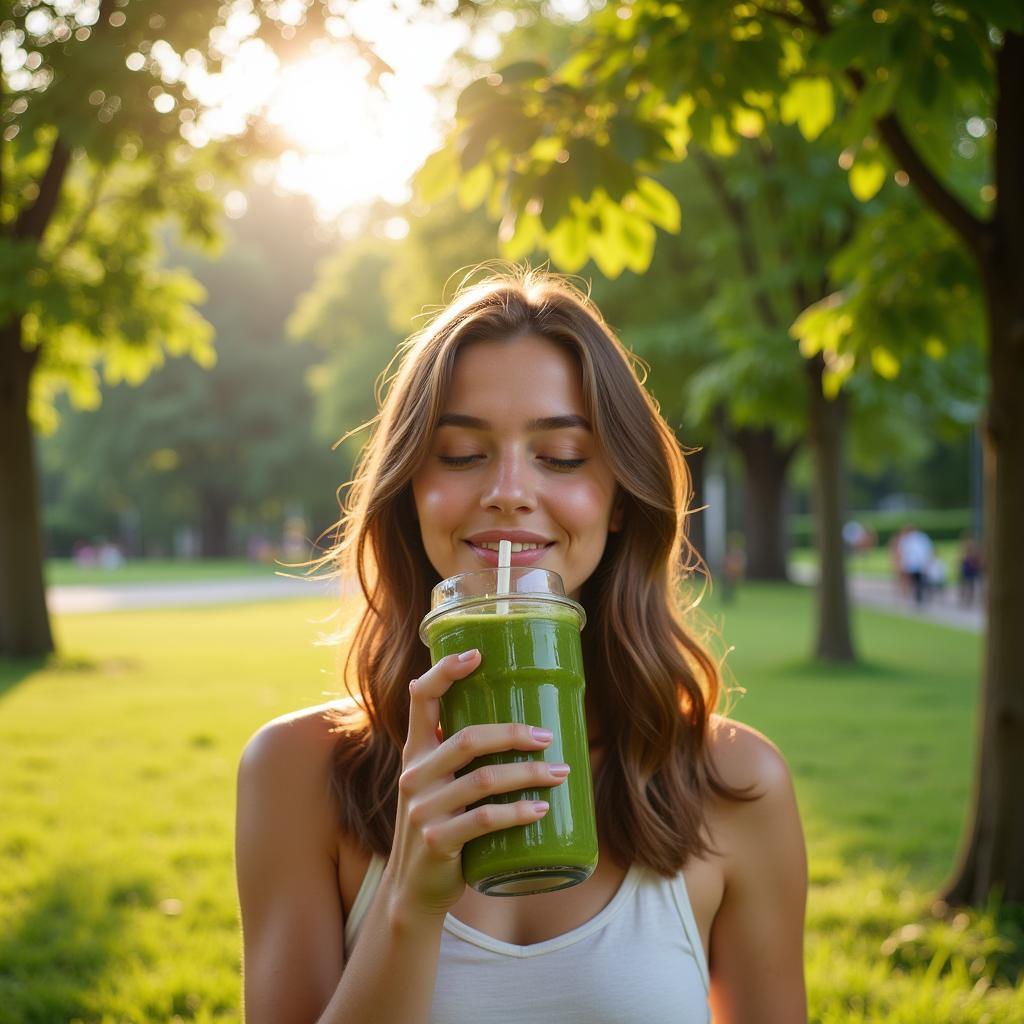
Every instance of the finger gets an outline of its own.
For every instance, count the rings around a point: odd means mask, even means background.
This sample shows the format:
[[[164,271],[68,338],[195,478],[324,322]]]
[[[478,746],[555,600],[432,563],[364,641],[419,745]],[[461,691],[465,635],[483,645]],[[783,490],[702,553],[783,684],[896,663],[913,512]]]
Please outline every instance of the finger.
[[[550,807],[547,801],[522,800],[507,804],[484,804],[445,821],[428,826],[423,832],[423,839],[430,850],[437,854],[451,854],[459,851],[466,842],[484,835],[507,828],[531,824],[544,816]]]
[[[440,717],[440,698],[454,682],[467,676],[480,664],[480,654],[477,649],[457,655],[449,655],[437,662],[431,669],[410,683],[410,701],[409,726],[406,747],[406,758],[434,749],[437,745],[436,731]]]
[[[533,760],[502,765],[484,765],[437,790],[417,799],[410,809],[414,823],[425,823],[440,819],[451,818],[454,814],[497,794],[515,793],[520,794],[522,790],[547,791],[563,783],[569,774],[569,765]],[[538,792],[535,799],[546,797],[546,792]]]
[[[502,723],[473,725],[460,730],[444,741],[435,755],[437,771],[442,775],[453,774],[479,756],[512,750],[535,751],[549,746],[552,741],[552,734],[548,731],[520,723]]]

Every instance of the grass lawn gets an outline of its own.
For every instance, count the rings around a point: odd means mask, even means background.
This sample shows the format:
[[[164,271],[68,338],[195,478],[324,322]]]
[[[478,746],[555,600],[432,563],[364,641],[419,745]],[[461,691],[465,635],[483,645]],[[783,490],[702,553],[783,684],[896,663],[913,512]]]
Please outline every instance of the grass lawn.
[[[257,725],[282,712],[322,701],[334,690],[334,652],[313,642],[331,628],[329,603],[315,601],[65,617],[56,623],[62,658],[48,665],[0,664],[0,1024],[109,1024],[239,1020],[239,940],[232,860],[234,777],[239,750]],[[930,895],[952,862],[968,792],[980,642],[976,636],[918,622],[861,612],[856,629],[867,663],[856,671],[809,668],[811,594],[796,587],[746,587],[727,611],[721,642],[734,648],[726,662],[745,694],[734,693],[734,716],[760,727],[779,745],[793,769],[809,844],[811,873],[807,962],[812,1020],[825,1024],[877,1021],[894,1024],[1024,1024],[1024,991],[1018,982],[1022,934],[988,914],[960,915],[947,922],[930,916]]]
[[[46,563],[45,572],[46,582],[50,585],[97,585],[127,583],[155,583],[268,577],[281,567],[242,559],[202,560],[150,559],[131,560],[114,569],[76,565],[71,559],[51,559]]]

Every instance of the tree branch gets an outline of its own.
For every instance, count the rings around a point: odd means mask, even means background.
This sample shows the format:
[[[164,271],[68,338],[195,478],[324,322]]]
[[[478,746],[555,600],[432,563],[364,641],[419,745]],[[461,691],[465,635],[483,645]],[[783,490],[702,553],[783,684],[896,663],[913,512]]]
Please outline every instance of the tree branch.
[[[881,136],[887,147],[907,174],[921,196],[946,223],[956,231],[978,257],[982,259],[989,232],[989,223],[975,216],[939,179],[927,165],[905,132],[901,123],[895,113],[889,113],[876,122]],[[863,88],[863,78],[858,88]],[[851,80],[855,72],[850,72]]]
[[[100,203],[100,199],[103,184],[109,169],[101,166],[96,172],[93,178],[91,193],[76,217],[64,238],[47,258],[50,263],[56,264],[67,250],[78,241],[84,231],[90,217]]]
[[[815,24],[803,19],[798,15],[788,11],[763,5],[755,5],[760,12],[769,17],[777,19],[791,26],[813,31],[816,30]]]
[[[40,240],[54,213],[66,173],[70,162],[71,152],[58,135],[54,142],[47,167],[39,183],[39,192],[34,202],[19,213],[14,226],[14,237],[21,239],[31,239]]]
[[[758,280],[761,270],[751,225],[745,206],[730,193],[718,168],[706,153],[698,149],[694,151],[694,156],[714,194],[737,230],[741,260],[748,277],[754,285],[754,301],[763,324],[770,329],[780,329],[781,325]]]
[[[897,160],[923,199],[966,243],[979,259],[983,259],[990,232],[990,223],[975,216],[939,178],[924,160],[905,131],[897,115],[892,111],[877,120],[876,125],[882,138],[893,157]],[[822,0],[803,0],[805,8],[813,18],[815,30],[822,36],[830,35],[833,28]],[[845,73],[859,94],[863,94],[866,84],[863,74],[857,68],[846,68]]]

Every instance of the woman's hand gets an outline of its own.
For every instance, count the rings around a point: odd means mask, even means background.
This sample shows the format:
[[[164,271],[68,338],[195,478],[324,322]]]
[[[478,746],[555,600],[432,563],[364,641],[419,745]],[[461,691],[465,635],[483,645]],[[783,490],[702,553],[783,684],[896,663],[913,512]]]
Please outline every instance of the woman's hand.
[[[469,806],[489,796],[523,789],[550,788],[563,782],[569,771],[566,766],[531,760],[512,764],[484,766],[457,779],[455,773],[480,756],[510,750],[539,751],[551,743],[551,734],[524,724],[493,724],[468,726],[442,742],[439,738],[440,698],[454,682],[467,676],[480,665],[480,652],[474,650],[443,658],[425,674],[411,683],[408,737],[403,752],[403,770],[400,778],[395,840],[387,868],[392,894],[408,912],[441,917],[457,902],[466,887],[461,866],[462,846],[469,840],[507,827],[527,825],[543,817],[549,806],[544,802],[485,803],[468,811]]]

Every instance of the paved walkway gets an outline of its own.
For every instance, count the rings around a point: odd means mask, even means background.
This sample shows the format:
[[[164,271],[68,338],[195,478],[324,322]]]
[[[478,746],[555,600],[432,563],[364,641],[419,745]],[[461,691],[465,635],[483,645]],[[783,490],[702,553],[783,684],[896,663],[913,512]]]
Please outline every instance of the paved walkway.
[[[958,603],[955,587],[947,586],[945,593],[936,596],[918,607],[900,593],[894,581],[885,578],[866,576],[852,576],[850,580],[851,594],[855,604],[914,619],[934,622],[971,632],[982,632],[986,623],[983,605],[965,608]],[[802,584],[813,585],[817,577],[817,570],[807,566],[796,566],[790,571],[794,581]]]
[[[248,602],[300,598],[337,597],[341,591],[337,580],[310,580],[276,576],[218,581],[53,586],[48,589],[48,603],[51,613],[69,614],[108,611]],[[984,629],[984,613],[981,607],[964,609],[957,604],[953,588],[918,609],[901,596],[891,581],[874,577],[854,576],[851,580],[851,591],[855,604],[911,618],[931,621],[967,631],[980,632]],[[811,586],[815,580],[815,570],[797,566],[793,571],[794,581]]]
[[[338,581],[301,579],[269,575],[268,577],[230,580],[182,581],[159,583],[116,583],[100,585],[69,585],[48,587],[47,602],[51,613],[67,614],[262,601],[295,598],[330,597],[339,595]]]

